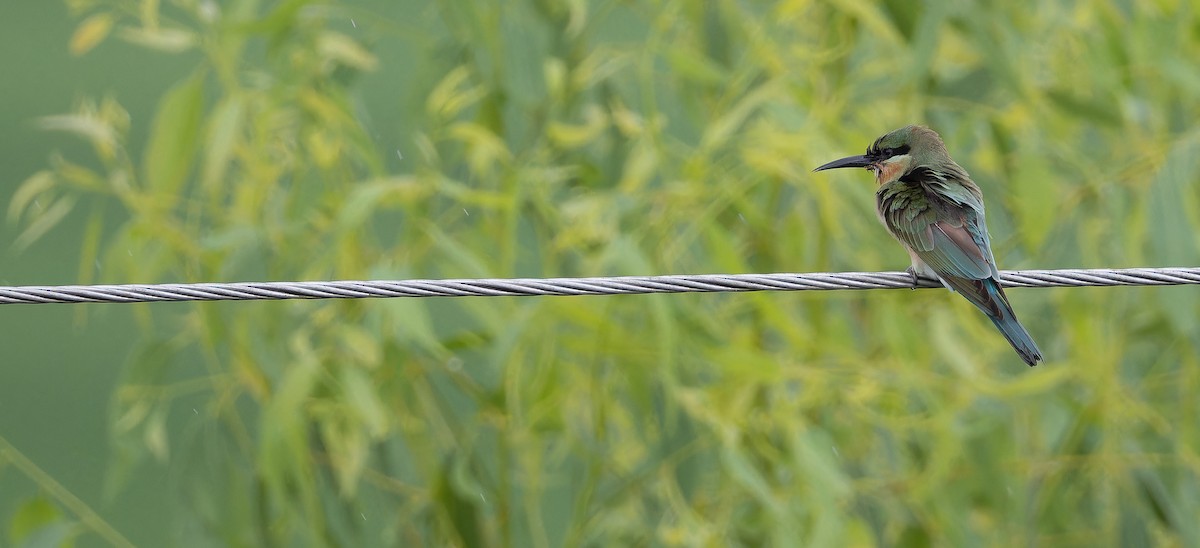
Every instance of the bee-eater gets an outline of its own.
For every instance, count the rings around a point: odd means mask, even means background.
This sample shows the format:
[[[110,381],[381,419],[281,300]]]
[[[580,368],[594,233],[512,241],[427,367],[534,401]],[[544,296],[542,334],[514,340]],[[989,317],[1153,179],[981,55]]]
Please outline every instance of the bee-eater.
[[[886,228],[908,251],[913,264],[908,270],[916,284],[917,276],[936,278],[947,288],[962,295],[987,315],[1024,361],[1032,367],[1042,359],[1040,351],[1025,328],[1018,321],[1002,289],[985,222],[984,204],[981,190],[949,155],[939,135],[929,128],[910,125],[885,134],[868,147],[865,155],[843,158],[818,167],[814,171],[838,168],[859,167],[873,171],[879,186],[876,195],[877,215]]]

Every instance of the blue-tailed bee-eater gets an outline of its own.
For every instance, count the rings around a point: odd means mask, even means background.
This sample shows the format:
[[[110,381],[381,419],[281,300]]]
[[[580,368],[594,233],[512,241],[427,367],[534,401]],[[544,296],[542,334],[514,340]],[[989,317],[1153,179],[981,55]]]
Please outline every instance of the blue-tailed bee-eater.
[[[982,192],[963,168],[950,157],[939,134],[925,127],[911,125],[890,132],[877,139],[867,150],[865,155],[843,158],[818,167],[814,171],[849,167],[865,168],[874,172],[878,186],[876,194],[877,215],[890,234],[902,244],[910,256],[912,265],[908,270],[916,282],[918,276],[936,278],[947,288],[959,293],[986,314],[1025,362],[1032,367],[1042,360],[1041,352],[1027,331],[1018,321],[1002,289],[986,226]]]

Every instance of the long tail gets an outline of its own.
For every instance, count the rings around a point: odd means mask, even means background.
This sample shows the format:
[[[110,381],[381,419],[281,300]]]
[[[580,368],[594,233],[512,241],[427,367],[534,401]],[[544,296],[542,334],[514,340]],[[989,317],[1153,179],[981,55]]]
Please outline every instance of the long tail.
[[[999,283],[993,279],[975,280],[945,276],[943,280],[984,312],[1019,355],[1030,366],[1034,366],[1043,359],[1041,352],[1026,329],[1018,321]]]

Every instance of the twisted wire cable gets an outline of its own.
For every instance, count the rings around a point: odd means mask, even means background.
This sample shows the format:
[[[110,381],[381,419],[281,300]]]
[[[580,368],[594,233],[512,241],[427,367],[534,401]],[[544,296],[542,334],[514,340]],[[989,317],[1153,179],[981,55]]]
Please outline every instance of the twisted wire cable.
[[[97,303],[354,298],[495,296],[560,296],[711,292],[906,289],[942,287],[937,281],[921,278],[915,286],[908,272],[838,272],[719,275],[680,275],[567,278],[463,279],[441,279],[378,281],[331,281],[39,286],[0,287],[0,304]],[[1001,271],[1002,286],[1010,287],[1146,286],[1200,284],[1200,267],[1176,268],[1080,269]]]

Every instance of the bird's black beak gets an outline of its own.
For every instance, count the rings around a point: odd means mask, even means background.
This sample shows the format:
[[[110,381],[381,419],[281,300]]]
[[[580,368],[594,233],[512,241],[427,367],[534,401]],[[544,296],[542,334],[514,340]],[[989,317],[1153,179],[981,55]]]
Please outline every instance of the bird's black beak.
[[[814,169],[813,171],[819,171],[838,168],[862,167],[863,168],[872,166],[872,161],[865,156],[859,155],[844,158],[827,163]]]

